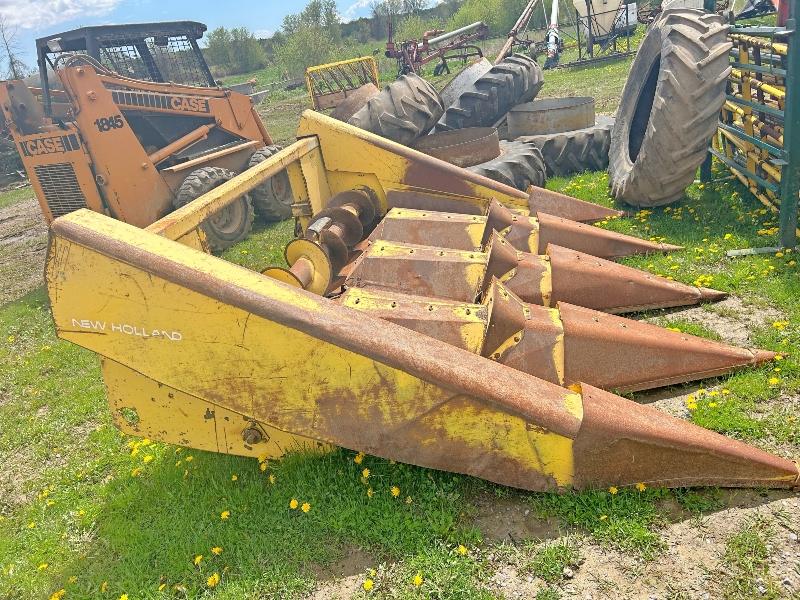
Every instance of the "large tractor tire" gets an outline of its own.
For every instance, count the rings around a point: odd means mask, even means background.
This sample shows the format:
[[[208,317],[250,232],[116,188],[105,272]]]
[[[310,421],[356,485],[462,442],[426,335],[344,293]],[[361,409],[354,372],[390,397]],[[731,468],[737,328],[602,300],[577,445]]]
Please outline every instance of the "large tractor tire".
[[[546,171],[542,153],[536,145],[530,142],[522,141],[500,141],[500,156],[484,163],[466,168],[473,172],[523,191],[527,190],[530,185],[543,187],[546,180]]]
[[[613,117],[599,116],[595,118],[595,126],[557,133],[531,136],[525,136],[519,139],[533,143],[541,150],[548,177],[557,176],[564,176],[585,171],[603,171],[608,167],[611,132],[615,121]]]
[[[405,145],[409,144],[432,129],[443,112],[442,102],[436,90],[425,79],[413,74],[403,76],[384,87],[382,91],[368,100],[365,105],[349,119],[348,123]]]
[[[201,226],[206,236],[207,242],[212,252],[219,253],[236,243],[244,239],[251,231],[254,218],[254,211],[249,197],[244,195],[205,220]],[[216,167],[203,167],[192,172],[184,179],[173,202],[175,208],[179,208],[215,188],[234,177],[236,173],[227,169]]]
[[[732,45],[727,38],[728,28],[722,17],[692,9],[673,9],[664,11],[653,23],[643,40],[626,81],[612,134],[609,158],[609,177],[612,196],[633,206],[660,206],[679,199],[695,177],[696,171],[706,156],[709,141],[717,128],[718,114],[725,100],[726,81],[730,72],[728,53]]]
[[[470,88],[464,90],[447,110],[436,125],[436,131],[445,131],[470,127],[492,126],[515,105],[533,100],[543,84],[542,70],[534,60],[524,55],[515,54],[504,59],[475,81]]]
[[[285,170],[280,172],[252,190],[250,194],[256,213],[266,221],[280,221],[292,217],[291,206],[294,200],[287,172]],[[247,168],[251,168],[267,159],[282,149],[279,145],[264,146],[255,152],[249,160]]]

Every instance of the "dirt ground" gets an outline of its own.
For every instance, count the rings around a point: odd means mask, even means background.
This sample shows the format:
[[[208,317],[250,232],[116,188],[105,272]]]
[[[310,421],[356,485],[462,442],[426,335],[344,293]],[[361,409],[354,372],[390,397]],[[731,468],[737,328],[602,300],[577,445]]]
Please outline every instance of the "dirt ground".
[[[38,204],[31,190],[29,199],[19,201],[0,209],[0,287],[0,305],[13,301],[42,285],[45,255],[47,246],[47,227]]]

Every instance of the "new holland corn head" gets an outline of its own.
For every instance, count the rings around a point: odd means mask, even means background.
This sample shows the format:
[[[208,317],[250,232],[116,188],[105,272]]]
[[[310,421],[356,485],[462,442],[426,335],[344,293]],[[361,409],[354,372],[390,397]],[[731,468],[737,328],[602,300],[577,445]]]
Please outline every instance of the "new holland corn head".
[[[297,446],[337,445],[417,465],[469,474],[507,485],[534,490],[634,484],[797,487],[798,465],[615,395],[610,390],[638,390],[703,378],[772,359],[772,353],[733,347],[608,314],[713,301],[723,293],[682,285],[611,261],[616,257],[675,249],[590,226],[616,212],[538,188],[523,193],[320,114],[308,112],[302,116],[296,143],[143,229],[83,209],[54,220],[45,275],[59,336],[100,353],[109,401],[119,427],[128,433],[222,453],[277,456]],[[298,237],[286,247],[287,268],[265,265],[261,274],[207,254],[200,223],[285,168],[291,183]]]

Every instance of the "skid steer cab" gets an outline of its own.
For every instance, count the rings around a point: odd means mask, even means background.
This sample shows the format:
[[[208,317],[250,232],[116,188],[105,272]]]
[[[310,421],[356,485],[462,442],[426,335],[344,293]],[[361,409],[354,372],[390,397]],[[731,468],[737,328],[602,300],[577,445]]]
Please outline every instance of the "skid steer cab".
[[[81,28],[37,40],[38,86],[19,80],[0,82],[0,105],[5,133],[14,140],[47,222],[84,207],[142,228],[149,225],[280,150],[272,140],[248,95],[218,87],[196,43],[207,27],[199,22],[178,22]],[[255,213],[270,221],[291,217],[291,188],[285,171],[207,218],[201,227],[210,250],[218,252],[244,238],[250,232]]]

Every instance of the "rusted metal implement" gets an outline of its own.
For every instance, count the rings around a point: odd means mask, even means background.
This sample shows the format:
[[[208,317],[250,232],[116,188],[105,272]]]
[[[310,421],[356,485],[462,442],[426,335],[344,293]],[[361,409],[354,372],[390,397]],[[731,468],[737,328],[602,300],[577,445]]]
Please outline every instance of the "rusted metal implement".
[[[372,55],[309,67],[305,71],[306,85],[310,99],[315,110],[325,110],[335,108],[363,87],[369,84],[378,87],[378,70],[377,63]]]
[[[633,484],[797,487],[798,465],[594,387],[640,389],[715,374],[770,359],[770,354],[719,345],[559,302],[555,267],[542,265],[538,287],[527,292],[553,307],[535,306],[516,292],[524,263],[541,259],[516,247],[540,250],[544,220],[539,202],[558,209],[562,197],[534,189],[526,195],[317,114],[304,116],[298,142],[143,230],[84,209],[57,219],[51,229],[46,276],[58,336],[100,353],[109,400],[118,426],[125,432],[198,448],[248,456],[279,456],[291,448],[337,445],[412,464],[458,472],[525,489],[586,488]],[[283,169],[287,171],[296,200],[293,208],[302,237],[288,245],[289,270],[254,272],[203,252],[202,220]],[[430,246],[384,241],[395,222],[413,213],[448,220],[448,214],[428,215],[436,203],[464,222]],[[395,258],[406,265],[396,273],[408,285],[348,285],[382,259],[381,277]],[[622,266],[549,244],[550,263],[560,256],[589,263],[589,270]],[[615,355],[648,364],[649,374],[605,364]],[[637,293],[611,289],[619,284],[605,281],[606,290],[626,306],[641,300]],[[431,255],[426,268],[409,269],[408,257],[418,253]],[[439,292],[460,282],[460,299]],[[584,205],[563,201],[566,212],[581,213]],[[682,345],[687,355],[675,366]],[[695,300],[705,293],[691,287]]]

